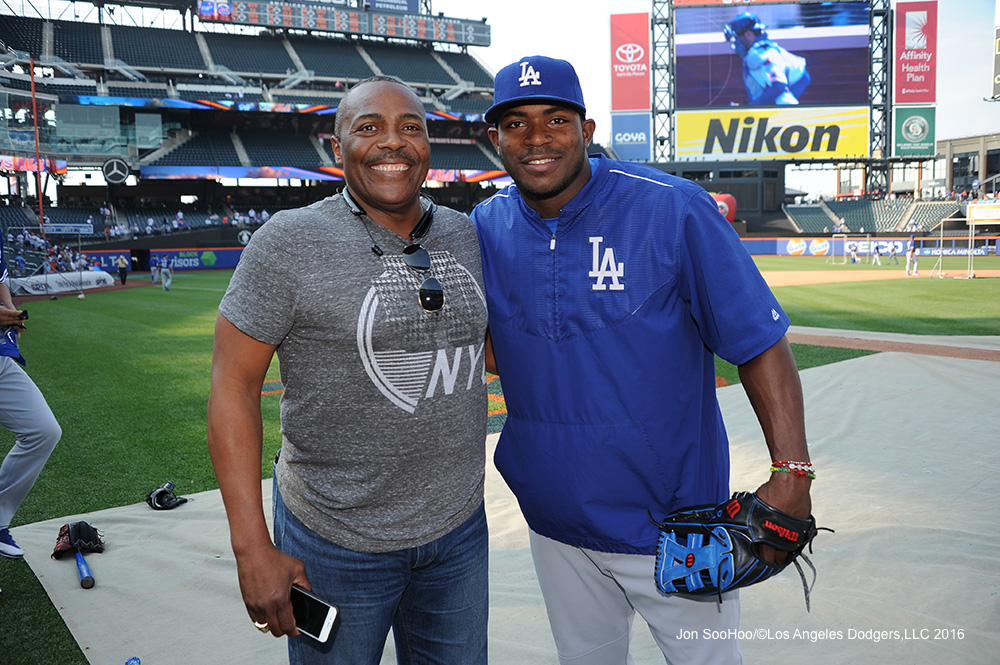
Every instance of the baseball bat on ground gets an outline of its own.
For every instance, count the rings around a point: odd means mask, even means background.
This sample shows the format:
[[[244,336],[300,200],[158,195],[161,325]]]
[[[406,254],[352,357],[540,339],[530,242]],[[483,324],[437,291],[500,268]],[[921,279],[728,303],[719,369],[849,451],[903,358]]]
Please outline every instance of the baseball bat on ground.
[[[95,581],[88,564],[86,562],[81,551],[77,549],[75,553],[79,579],[81,587],[85,589],[93,588]]]

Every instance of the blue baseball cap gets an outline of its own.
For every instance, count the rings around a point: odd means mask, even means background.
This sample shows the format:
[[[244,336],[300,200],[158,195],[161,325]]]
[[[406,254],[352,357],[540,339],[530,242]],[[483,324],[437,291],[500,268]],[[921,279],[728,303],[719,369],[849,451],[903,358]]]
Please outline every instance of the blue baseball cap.
[[[522,58],[500,70],[495,77],[494,96],[494,105],[487,110],[484,117],[488,123],[495,124],[502,112],[513,106],[549,102],[569,107],[583,114],[586,113],[582,90],[579,79],[572,65],[566,61],[537,55]]]

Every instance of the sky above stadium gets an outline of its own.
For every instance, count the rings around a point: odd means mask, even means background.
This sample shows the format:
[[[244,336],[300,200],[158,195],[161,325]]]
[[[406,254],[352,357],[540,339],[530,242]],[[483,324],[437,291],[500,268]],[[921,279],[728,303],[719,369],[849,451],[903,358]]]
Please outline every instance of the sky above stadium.
[[[492,45],[487,48],[470,48],[472,52],[493,72],[525,56],[539,54],[566,59],[574,65],[580,76],[589,115],[597,122],[596,142],[604,144],[610,143],[610,14],[652,12],[652,0],[593,0],[587,3],[547,2],[536,0],[506,0],[502,3],[472,2],[468,0],[433,0],[433,11],[458,18],[486,18],[491,27]],[[1000,102],[992,103],[983,100],[992,94],[993,34],[999,0],[938,0],[939,65],[937,83],[937,139],[946,139],[1000,132]],[[798,179],[789,174],[789,184],[816,194],[834,194],[832,175],[827,171],[826,179],[815,173]]]

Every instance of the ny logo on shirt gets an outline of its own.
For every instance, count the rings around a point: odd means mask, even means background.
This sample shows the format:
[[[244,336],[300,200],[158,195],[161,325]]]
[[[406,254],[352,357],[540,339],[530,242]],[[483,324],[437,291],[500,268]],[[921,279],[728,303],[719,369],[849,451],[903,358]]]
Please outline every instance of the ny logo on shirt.
[[[518,80],[521,88],[530,85],[541,85],[540,75],[531,65],[528,61],[526,61],[521,63],[521,75]]]
[[[589,277],[597,278],[597,282],[592,285],[592,290],[599,291],[610,290],[614,291],[625,290],[625,284],[619,281],[624,275],[624,263],[616,263],[614,249],[609,247],[604,249],[602,255],[600,246],[603,241],[603,235],[588,238],[592,245],[593,255],[592,269],[589,273]],[[605,278],[611,280],[610,287],[604,283]]]

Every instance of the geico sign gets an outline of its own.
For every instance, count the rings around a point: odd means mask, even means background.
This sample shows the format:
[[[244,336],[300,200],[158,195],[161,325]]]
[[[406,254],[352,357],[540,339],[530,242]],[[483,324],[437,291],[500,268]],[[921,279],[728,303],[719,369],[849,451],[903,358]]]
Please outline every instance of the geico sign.
[[[614,143],[619,144],[630,143],[628,144],[641,143],[647,143],[647,133],[639,131],[641,132],[619,132],[614,135]]]
[[[859,156],[868,154],[868,113],[865,107],[853,107],[846,109],[783,107],[777,108],[744,109],[736,111],[713,111],[681,112],[677,114],[677,157],[727,156],[731,158],[757,158]]]

